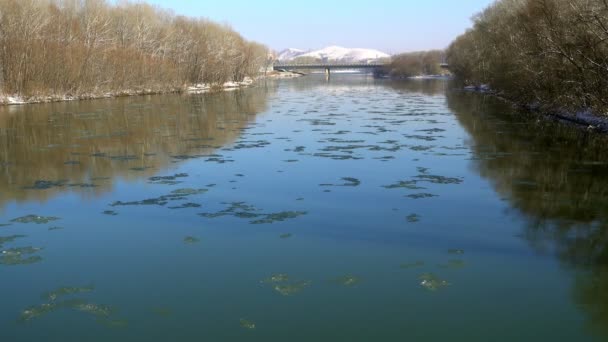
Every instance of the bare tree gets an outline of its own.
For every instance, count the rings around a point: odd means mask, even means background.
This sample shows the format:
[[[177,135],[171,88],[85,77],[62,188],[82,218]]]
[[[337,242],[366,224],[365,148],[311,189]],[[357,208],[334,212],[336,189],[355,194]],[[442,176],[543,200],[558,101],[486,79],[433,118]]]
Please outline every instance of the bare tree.
[[[605,76],[608,71],[608,3],[604,0],[502,0],[496,2],[474,18],[474,27],[452,43],[448,51],[448,61],[453,72],[467,82],[474,84],[486,83],[503,95],[523,104],[532,104],[547,110],[575,110],[587,109],[600,114],[608,114],[608,80]]]
[[[229,27],[206,20],[177,16],[168,11],[153,7],[145,3],[122,0],[113,5],[104,0],[0,0],[0,93],[26,96],[103,94],[137,91],[175,91],[196,83],[220,84],[229,81],[239,81],[248,76],[254,76],[266,62],[267,49],[261,45],[244,40],[239,34]]]

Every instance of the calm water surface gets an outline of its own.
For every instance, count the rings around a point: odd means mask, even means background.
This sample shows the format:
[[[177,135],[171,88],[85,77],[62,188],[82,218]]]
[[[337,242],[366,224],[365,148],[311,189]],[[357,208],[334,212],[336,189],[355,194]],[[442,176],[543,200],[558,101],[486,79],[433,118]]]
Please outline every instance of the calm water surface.
[[[575,341],[601,341],[608,338],[608,161],[606,139],[556,124],[526,120],[508,106],[485,96],[455,91],[447,81],[380,82],[364,75],[341,75],[328,82],[317,76],[276,82],[241,91],[195,96],[167,95],[0,108],[0,341]]]

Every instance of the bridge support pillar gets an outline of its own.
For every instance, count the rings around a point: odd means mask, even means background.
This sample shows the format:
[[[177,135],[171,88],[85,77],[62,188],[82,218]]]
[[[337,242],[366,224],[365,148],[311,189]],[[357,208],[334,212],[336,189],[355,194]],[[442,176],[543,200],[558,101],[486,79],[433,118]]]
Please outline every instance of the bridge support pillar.
[[[331,74],[330,69],[328,66],[326,69],[325,67],[325,73],[327,78],[329,78]]]

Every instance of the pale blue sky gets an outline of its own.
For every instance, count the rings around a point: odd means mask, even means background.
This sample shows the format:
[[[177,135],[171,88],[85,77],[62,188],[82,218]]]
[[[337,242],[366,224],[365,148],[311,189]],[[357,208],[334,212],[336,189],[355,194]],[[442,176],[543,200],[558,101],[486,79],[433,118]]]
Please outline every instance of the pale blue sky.
[[[470,18],[494,1],[492,0],[358,0],[343,1],[329,0],[214,0],[143,0],[149,3],[172,9],[178,14],[196,17],[205,17],[215,21],[229,24],[246,38],[260,42],[276,50],[291,47],[305,49],[314,49],[334,45],[349,47],[374,48],[391,54],[401,52],[438,48],[444,48],[457,36],[462,33],[471,25]]]

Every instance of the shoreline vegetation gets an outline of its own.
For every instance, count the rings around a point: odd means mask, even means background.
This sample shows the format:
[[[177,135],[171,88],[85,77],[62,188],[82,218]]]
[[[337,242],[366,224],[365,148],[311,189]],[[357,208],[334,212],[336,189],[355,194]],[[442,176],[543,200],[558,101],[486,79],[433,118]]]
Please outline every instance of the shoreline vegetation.
[[[250,85],[270,63],[268,48],[258,43],[248,41],[228,26],[215,23],[206,19],[195,19],[176,15],[169,11],[140,2],[96,0],[79,1],[61,0],[0,0],[0,100],[0,104],[21,104],[180,92],[200,93],[225,89],[233,89]]]
[[[437,78],[443,78],[452,75],[449,71],[441,67],[442,62],[446,53],[441,50],[431,50],[429,51],[422,51],[405,53],[393,56],[389,64],[375,73],[377,77],[396,79],[414,79]]]
[[[606,74],[608,67],[608,4],[602,0],[542,0],[499,0],[473,18],[473,27],[454,41],[447,50],[447,62],[454,76],[462,82],[467,90],[477,91],[497,96],[532,112],[585,126],[592,130],[608,132],[608,78]]]

